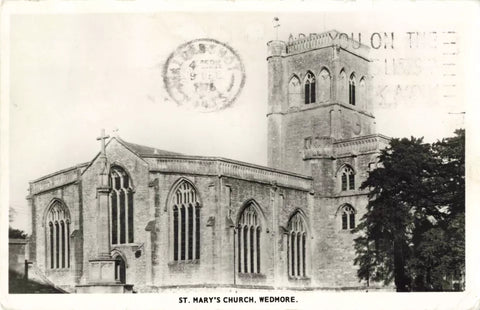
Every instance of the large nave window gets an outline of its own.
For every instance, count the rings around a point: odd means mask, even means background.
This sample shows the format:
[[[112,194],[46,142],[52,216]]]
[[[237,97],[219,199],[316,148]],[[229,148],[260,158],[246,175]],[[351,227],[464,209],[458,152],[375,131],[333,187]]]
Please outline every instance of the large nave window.
[[[292,277],[306,277],[306,270],[307,234],[304,221],[299,212],[297,212],[290,220],[288,226],[288,246],[289,268],[289,275]]]
[[[69,240],[70,232],[70,216],[67,207],[59,201],[55,201],[50,207],[46,217],[47,229],[47,239],[46,248],[48,263],[48,265],[51,269],[70,268],[70,244]]]
[[[111,216],[111,244],[117,244],[134,243],[134,226],[133,222],[134,216],[134,208],[133,191],[131,181],[124,169],[118,166],[112,166],[110,174],[110,178],[111,190],[110,194]]]
[[[173,257],[174,261],[186,261],[200,258],[200,204],[196,190],[188,181],[182,181],[177,187],[174,193],[173,202]]]
[[[261,258],[260,254],[261,244],[261,229],[260,220],[254,206],[250,203],[243,211],[238,224],[238,242],[237,246],[238,256],[238,273],[260,273],[261,267]]]

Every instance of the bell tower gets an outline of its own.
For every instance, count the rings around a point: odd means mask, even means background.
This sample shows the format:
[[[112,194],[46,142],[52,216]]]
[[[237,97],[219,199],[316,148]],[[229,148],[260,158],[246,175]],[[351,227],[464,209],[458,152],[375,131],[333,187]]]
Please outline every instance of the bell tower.
[[[368,199],[368,191],[359,188],[370,170],[375,167],[380,149],[388,145],[388,138],[375,133],[375,122],[372,106],[372,81],[370,71],[369,48],[348,38],[346,34],[334,30],[318,34],[291,36],[287,42],[277,40],[268,42],[268,166],[305,175],[312,176],[313,206],[311,217],[312,233],[316,237],[315,260],[316,277],[327,283],[336,283],[341,269],[342,282],[352,286],[358,285],[355,263],[354,235],[350,233],[364,214]]]
[[[368,47],[342,36],[338,31],[333,30],[324,33],[305,35],[301,34],[295,39],[291,34],[288,42],[276,40],[267,43],[268,49],[268,164],[272,167],[310,175],[312,174],[310,160],[335,156],[335,143],[348,139],[358,139],[375,133],[375,123],[371,105],[371,92],[370,61],[368,57]]]

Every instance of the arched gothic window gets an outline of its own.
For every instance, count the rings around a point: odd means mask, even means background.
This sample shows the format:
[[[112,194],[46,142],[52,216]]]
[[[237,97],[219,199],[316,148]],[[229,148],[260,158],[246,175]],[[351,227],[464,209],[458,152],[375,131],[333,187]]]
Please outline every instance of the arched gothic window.
[[[342,228],[343,230],[347,230],[355,228],[355,209],[350,205],[347,204],[342,207],[341,211],[342,219]]]
[[[347,97],[346,88],[347,80],[346,76],[345,71],[346,70],[342,69],[339,74],[338,78],[337,93],[337,99],[342,103],[346,103],[346,95]]]
[[[173,257],[174,261],[183,261],[196,259],[200,259],[200,202],[195,188],[188,181],[182,181],[178,186],[174,193],[173,200],[173,215],[172,219],[173,223]]]
[[[66,206],[62,203],[56,200],[51,206],[47,214],[46,219],[47,235],[46,250],[48,262],[47,264],[51,269],[70,268],[70,243],[69,239],[70,233],[70,216]]]
[[[110,173],[110,178],[111,190],[110,194],[111,216],[111,244],[119,244],[134,243],[134,226],[133,222],[134,216],[134,206],[133,191],[131,181],[124,169],[118,166],[112,166]]]
[[[238,254],[238,273],[260,273],[261,269],[261,257],[260,253],[261,243],[261,230],[260,219],[254,206],[251,204],[245,208],[242,213],[238,225],[238,242],[237,246]]]
[[[301,83],[299,78],[295,75],[290,79],[288,87],[288,102],[290,107],[296,107],[300,105],[301,101]]]
[[[320,73],[319,78],[319,87],[318,85],[319,91],[319,102],[326,102],[330,100],[330,99],[331,77],[329,71],[325,68],[323,68]]]
[[[350,190],[354,190],[355,188],[355,173],[353,169],[349,166],[344,166],[341,172],[341,190],[343,191]]]
[[[290,220],[288,226],[288,247],[289,269],[289,275],[292,277],[306,277],[306,266],[307,244],[306,246],[307,238],[307,234],[305,225],[304,221],[298,211]]]
[[[349,102],[351,105],[355,105],[355,100],[356,100],[355,96],[356,92],[355,88],[356,86],[355,75],[352,73],[349,80]]]
[[[359,94],[358,106],[365,110],[368,110],[367,106],[366,93],[366,86],[365,77],[363,77],[360,79],[359,86]]]
[[[305,104],[307,104],[314,103],[316,99],[315,96],[316,92],[315,81],[315,77],[312,72],[308,71],[305,77],[304,85],[305,87]]]

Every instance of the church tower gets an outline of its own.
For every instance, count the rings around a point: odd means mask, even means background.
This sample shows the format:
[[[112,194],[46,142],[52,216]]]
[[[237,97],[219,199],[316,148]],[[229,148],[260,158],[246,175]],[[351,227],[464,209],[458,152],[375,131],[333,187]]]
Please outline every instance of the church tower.
[[[268,42],[268,166],[309,176],[313,178],[314,212],[310,222],[315,238],[314,252],[317,281],[330,285],[359,285],[354,262],[355,255],[353,243],[354,235],[350,233],[364,213],[368,202],[367,191],[359,189],[361,184],[367,177],[369,170],[375,167],[379,151],[388,144],[388,138],[375,133],[375,122],[372,106],[372,78],[370,72],[369,48],[332,29],[322,34],[299,35],[296,39],[291,35],[288,42],[276,40]]]
[[[372,87],[367,47],[333,30],[321,34],[299,35],[295,40],[291,34],[288,43],[276,40],[268,43],[268,134],[268,166],[313,176],[312,165],[323,159],[330,160],[338,154],[336,148],[346,148],[338,142],[349,140],[358,140],[375,134],[375,121],[372,111]]]

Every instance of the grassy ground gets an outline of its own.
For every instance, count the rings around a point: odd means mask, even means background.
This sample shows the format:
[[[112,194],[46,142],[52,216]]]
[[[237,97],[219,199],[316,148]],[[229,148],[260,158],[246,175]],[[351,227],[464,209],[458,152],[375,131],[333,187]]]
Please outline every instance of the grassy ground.
[[[9,272],[9,294],[20,294],[25,293],[23,294],[42,293],[40,294],[64,293],[59,290],[51,286],[44,283],[40,283],[32,280],[31,279],[25,280],[23,275],[11,270]]]

